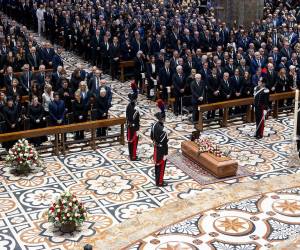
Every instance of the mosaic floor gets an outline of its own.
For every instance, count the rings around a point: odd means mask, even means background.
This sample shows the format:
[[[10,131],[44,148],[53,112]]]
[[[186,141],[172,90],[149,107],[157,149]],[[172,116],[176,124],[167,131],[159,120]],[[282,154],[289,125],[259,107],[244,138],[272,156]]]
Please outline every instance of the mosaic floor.
[[[44,157],[45,167],[42,172],[26,177],[14,177],[2,161],[0,168],[0,249],[46,249],[59,250],[72,249],[81,241],[88,241],[89,237],[98,234],[142,213],[171,203],[179,199],[189,199],[195,195],[231,185],[235,183],[268,178],[274,176],[289,175],[298,172],[298,168],[290,168],[292,121],[290,117],[282,117],[276,121],[271,119],[267,124],[266,137],[258,142],[248,135],[254,134],[254,124],[245,124],[205,131],[204,133],[213,137],[217,142],[228,149],[232,158],[237,159],[240,165],[252,172],[253,176],[202,186],[174,166],[169,164],[166,170],[166,181],[170,184],[166,187],[159,188],[154,185],[154,177],[151,141],[149,137],[150,125],[154,122],[155,104],[140,96],[139,105],[142,115],[141,138],[138,152],[142,162],[129,162],[126,146],[103,147],[93,151],[70,152],[65,156]],[[250,209],[249,214],[241,205],[240,211],[235,211],[229,219],[239,224],[237,231],[244,237],[240,246],[227,246],[225,242],[234,240],[233,235],[223,234],[222,224],[228,216],[229,207],[197,216],[179,226],[173,226],[144,240],[146,248],[141,248],[144,243],[139,243],[130,249],[182,249],[199,249],[199,242],[209,242],[211,248],[200,248],[201,249],[230,249],[249,250],[258,245],[265,246],[272,242],[271,235],[278,239],[278,230],[298,230],[298,226],[289,225],[290,221],[299,222],[298,217],[284,218],[282,213],[272,221],[266,211],[280,210],[280,202],[288,196],[284,194],[269,194],[250,199],[245,206]],[[89,214],[88,220],[79,231],[72,235],[59,235],[47,222],[45,212],[53,199],[65,190],[69,190],[74,193],[84,202]],[[180,150],[180,143],[189,138],[194,127],[187,121],[187,117],[175,117],[168,112],[166,122],[169,135],[170,153]],[[129,89],[128,83],[110,82],[113,92],[113,105],[110,111],[111,116],[124,115]],[[64,51],[65,64],[68,74],[74,69],[76,63],[81,62],[88,71],[90,65],[71,53]],[[187,248],[173,247],[174,233],[187,238]],[[297,190],[288,200],[299,200],[294,204],[299,205],[300,199]],[[269,235],[262,239],[268,229]],[[271,198],[275,195],[279,196],[276,200]],[[230,233],[235,234],[234,229],[230,229]],[[281,240],[286,238],[290,234],[286,234]],[[150,241],[155,243],[151,248]],[[271,206],[277,200],[277,205]],[[287,209],[286,213],[293,213]],[[172,233],[168,239],[168,232]],[[259,232],[254,231],[259,227]],[[249,238],[250,233],[254,238]],[[171,245],[166,245],[169,240]],[[300,211],[296,210],[297,216]]]
[[[150,235],[127,249],[132,250],[146,250],[155,249],[159,250],[172,249],[181,249],[192,250],[196,249],[207,250],[213,249],[220,250],[242,250],[268,249],[296,234],[300,234],[300,187],[287,190],[269,193],[262,195],[256,196],[236,202],[199,214],[188,219],[172,225]]]

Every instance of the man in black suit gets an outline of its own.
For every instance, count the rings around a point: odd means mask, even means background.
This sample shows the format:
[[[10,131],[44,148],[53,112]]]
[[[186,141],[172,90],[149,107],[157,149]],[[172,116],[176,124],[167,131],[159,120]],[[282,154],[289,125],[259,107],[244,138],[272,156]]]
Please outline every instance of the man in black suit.
[[[137,55],[134,61],[134,68],[135,82],[139,88],[141,93],[142,91],[143,93],[143,82],[145,78],[146,67],[145,64],[144,59],[144,55],[142,51],[138,51],[137,54]]]
[[[23,95],[28,95],[31,88],[31,82],[33,79],[33,75],[31,71],[30,72],[30,68],[29,64],[25,64],[23,67],[23,72],[20,77],[20,82],[22,87],[23,93]]]
[[[30,49],[30,53],[27,54],[27,62],[30,66],[32,71],[35,70],[37,70],[39,68],[41,61],[41,59],[38,53],[36,53],[36,49],[37,48],[33,47]]]
[[[46,43],[45,46],[46,47],[42,49],[43,57],[43,64],[45,64],[46,68],[51,68],[52,66],[52,61],[55,54],[55,52],[53,48],[52,48],[50,43]]]
[[[58,66],[57,70],[54,72],[52,74],[51,80],[51,84],[54,90],[56,91],[61,88],[61,81],[63,72],[63,68],[62,66]]]
[[[14,77],[15,78],[13,71],[13,69],[10,65],[8,68],[7,66],[6,73],[4,76],[4,80],[3,78],[4,84],[4,86],[7,88],[12,85],[12,81]]]
[[[228,100],[230,100],[233,96],[233,89],[231,85],[230,87],[229,77],[229,73],[227,72],[225,72],[223,76],[223,79],[221,81],[221,86],[220,90],[222,99],[223,101]]]
[[[281,57],[286,57],[288,61],[289,59],[290,61],[292,53],[292,49],[290,47],[288,42],[286,42],[288,41],[284,42],[284,46],[280,51],[280,57],[283,58]]]
[[[101,71],[98,69],[96,69],[95,74],[90,80],[90,88],[91,92],[95,95],[98,94],[99,90],[101,86]]]
[[[221,101],[221,95],[220,88],[221,90],[220,80],[217,73],[217,69],[213,67],[212,72],[212,73],[208,80],[207,89],[207,99],[208,103],[214,103],[220,101]],[[207,117],[208,119],[213,118],[215,118],[215,110],[208,112]]]
[[[120,58],[120,47],[118,42],[118,38],[117,37],[113,37],[113,42],[110,46],[109,55],[110,61],[111,77],[113,82],[118,73],[118,66]]]
[[[110,46],[111,46],[109,42],[109,38],[106,34],[103,38],[103,42],[101,44],[101,67],[104,73],[106,73],[110,70],[109,69],[110,66],[108,62],[110,61]]]
[[[43,90],[45,85],[46,72],[45,71],[45,65],[40,65],[39,69],[39,73],[35,75],[34,79],[36,80],[38,87],[41,90]]]
[[[230,77],[234,75],[235,67],[233,58],[231,58],[230,57],[229,62],[226,66],[225,68],[225,72],[228,72]]]
[[[176,68],[176,72],[173,76],[172,83],[173,81],[174,91],[175,102],[174,105],[174,112],[177,117],[182,110],[181,111],[182,98],[184,93],[185,87],[185,77],[183,73],[183,69],[181,65],[178,65]]]
[[[100,30],[97,29],[94,36],[91,39],[91,45],[92,61],[93,65],[97,65],[97,66],[101,65],[100,61],[101,57],[101,45]]]
[[[168,90],[167,88],[168,86],[171,91],[172,79],[172,72],[170,66],[170,62],[169,60],[165,60],[164,67],[159,70],[159,83],[160,89],[162,92],[162,98],[164,101],[168,100]]]
[[[198,106],[201,104],[205,103],[206,99],[206,86],[204,81],[201,81],[201,74],[197,74],[195,75],[195,79],[191,84],[192,99],[193,111],[193,118],[192,118],[194,123],[197,123],[199,119],[199,115]]]

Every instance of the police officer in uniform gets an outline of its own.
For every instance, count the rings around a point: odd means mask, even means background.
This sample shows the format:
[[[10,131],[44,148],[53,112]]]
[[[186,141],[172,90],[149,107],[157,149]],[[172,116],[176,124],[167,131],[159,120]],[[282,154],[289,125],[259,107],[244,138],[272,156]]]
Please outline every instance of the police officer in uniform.
[[[130,159],[131,161],[135,161],[139,160],[137,157],[138,133],[140,126],[140,115],[138,110],[136,106],[137,94],[133,93],[128,94],[128,95],[130,102],[127,106],[126,110],[127,128],[127,133],[128,147]]]
[[[155,165],[155,176],[156,186],[166,186],[166,182],[165,184],[163,180],[166,163],[166,159],[168,154],[168,136],[165,128],[164,127],[165,115],[163,112],[159,112],[155,114],[155,115],[158,120],[157,122],[152,125],[151,130],[151,138],[154,144],[154,156],[153,154]]]
[[[254,106],[255,110],[256,126],[255,138],[260,139],[263,137],[264,127],[265,118],[267,114],[268,107],[269,101],[269,89],[265,87],[265,79],[261,78],[260,78],[258,82],[258,86],[254,88]]]

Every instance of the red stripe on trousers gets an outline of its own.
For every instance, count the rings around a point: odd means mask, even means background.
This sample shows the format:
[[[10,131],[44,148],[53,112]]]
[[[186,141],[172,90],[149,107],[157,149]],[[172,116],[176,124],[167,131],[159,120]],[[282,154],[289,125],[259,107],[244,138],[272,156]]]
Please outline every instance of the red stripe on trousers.
[[[138,137],[136,131],[134,131],[132,142],[132,148],[133,146],[132,153],[133,154],[132,157],[134,159],[136,159],[137,147]]]
[[[165,160],[162,160],[158,163],[159,167],[159,185],[162,185],[163,183],[164,174],[165,166]]]

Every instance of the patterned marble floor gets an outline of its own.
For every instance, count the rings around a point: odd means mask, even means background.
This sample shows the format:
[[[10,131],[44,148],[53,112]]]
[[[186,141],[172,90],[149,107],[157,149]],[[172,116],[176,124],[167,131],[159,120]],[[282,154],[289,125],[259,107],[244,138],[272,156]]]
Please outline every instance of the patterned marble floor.
[[[269,249],[292,236],[296,235],[300,233],[300,187],[256,196],[236,202],[227,204],[221,207],[210,210],[174,224],[150,235],[127,249],[130,250],[148,250],[152,249],[163,250],[177,249],[192,250],[198,249],[205,250],[215,249],[216,250],[244,250]]]
[[[100,147],[95,151],[88,150],[84,151],[70,152],[65,156],[52,156],[44,158],[45,166],[42,172],[25,177],[16,177],[10,174],[9,170],[2,161],[0,165],[0,249],[48,249],[57,250],[72,249],[80,241],[103,231],[144,211],[148,211],[168,204],[177,199],[188,199],[199,193],[206,192],[235,183],[261,179],[279,175],[288,175],[297,172],[299,168],[289,168],[291,147],[292,121],[290,117],[283,117],[277,120],[270,120],[267,125],[266,137],[258,142],[248,135],[254,132],[254,124],[245,124],[205,131],[204,134],[210,135],[219,143],[230,150],[230,156],[238,161],[240,165],[252,172],[253,176],[202,186],[174,166],[169,164],[166,170],[166,181],[170,184],[166,187],[158,188],[154,185],[154,178],[151,141],[149,137],[150,124],[154,121],[155,104],[140,96],[139,105],[142,115],[141,138],[138,152],[142,158],[142,162],[129,162],[127,146]],[[51,201],[64,190],[69,190],[77,195],[85,203],[89,214],[88,219],[81,230],[72,235],[62,235],[55,233],[53,229],[47,222],[45,213]],[[193,126],[187,121],[187,117],[175,117],[168,112],[166,124],[170,140],[170,153],[180,150],[180,143],[188,138],[193,130]],[[113,105],[110,111],[110,116],[117,116],[124,115],[129,89],[128,83],[115,82],[109,81],[113,91]],[[90,70],[90,65],[71,53],[64,52],[65,67],[69,75],[79,61],[86,69]],[[40,43],[44,39],[36,37]],[[255,222],[248,223],[249,227]]]

